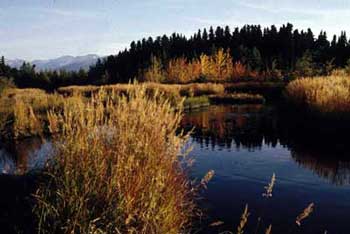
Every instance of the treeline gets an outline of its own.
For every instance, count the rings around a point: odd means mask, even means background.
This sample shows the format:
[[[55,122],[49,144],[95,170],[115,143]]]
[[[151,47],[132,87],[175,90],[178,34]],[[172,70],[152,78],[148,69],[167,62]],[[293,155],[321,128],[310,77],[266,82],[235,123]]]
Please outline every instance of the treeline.
[[[183,35],[174,33],[169,37],[165,35],[161,37],[144,39],[131,43],[130,48],[120,52],[116,55],[107,57],[104,61],[100,61],[89,70],[97,77],[103,78],[111,83],[126,82],[131,78],[143,78],[144,72],[155,63],[153,58],[157,58],[160,63],[160,67],[165,70],[171,60],[179,58],[184,58],[189,62],[195,59],[200,59],[200,55],[212,55],[217,52],[219,47],[229,52],[234,63],[239,62],[249,71],[253,71],[253,74],[269,71],[281,72],[282,78],[292,78],[303,75],[318,75],[328,73],[335,68],[345,66],[350,56],[350,47],[345,31],[339,37],[335,36],[329,41],[325,32],[321,31],[317,39],[311,30],[304,31],[294,30],[293,25],[288,23],[277,29],[274,25],[269,28],[263,28],[258,25],[249,25],[231,30],[228,25],[224,28],[220,27],[200,30],[188,39]]]
[[[35,72],[35,66],[25,62],[22,65],[19,69],[15,68],[12,68],[5,63],[5,59],[2,55],[0,62],[0,88],[6,85],[15,85],[20,88],[39,88],[47,90],[53,90],[57,88],[62,86],[75,85],[84,85],[89,83],[88,79],[88,75],[87,71],[83,70],[77,71],[67,71],[63,70],[57,71],[43,71]]]
[[[170,36],[165,35],[154,38],[147,38],[131,43],[129,48],[114,55],[98,61],[95,65],[90,67],[89,71],[70,72],[60,71],[49,71],[36,73],[32,65],[25,64],[19,69],[8,68],[3,61],[0,65],[0,76],[7,77],[12,77],[18,87],[36,87],[50,89],[54,89],[60,86],[73,85],[98,84],[127,83],[130,79],[151,80],[167,83],[182,83],[199,81],[235,81],[243,79],[261,79],[286,80],[302,76],[327,75],[335,68],[342,68],[350,64],[350,44],[344,31],[339,37],[333,36],[332,40],[328,40],[326,32],[321,31],[317,38],[310,29],[304,31],[294,30],[292,24],[288,23],[279,28],[273,25],[267,28],[263,28],[259,25],[247,25],[241,28],[219,27],[200,30],[189,38],[179,34],[175,33]]]

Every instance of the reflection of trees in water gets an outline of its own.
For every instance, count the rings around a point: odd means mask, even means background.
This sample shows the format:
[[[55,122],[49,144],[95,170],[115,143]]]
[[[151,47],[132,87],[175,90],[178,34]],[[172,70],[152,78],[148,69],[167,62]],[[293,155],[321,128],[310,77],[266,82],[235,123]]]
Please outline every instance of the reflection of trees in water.
[[[42,167],[44,162],[48,156],[51,149],[51,144],[39,138],[32,138],[17,142],[13,142],[9,144],[4,145],[0,147],[0,169],[1,169],[0,173],[9,174],[24,174],[29,170],[37,168]]]
[[[273,120],[269,122],[264,119],[265,115],[263,115],[264,109],[262,105],[244,105],[240,106],[212,106],[206,111],[191,113],[185,116],[181,125],[187,129],[195,128],[192,138],[202,146],[211,147],[215,148],[215,147],[231,149],[233,147],[238,148],[246,148],[250,150],[259,149],[261,148],[263,144],[270,144],[274,146],[277,144],[277,137],[274,136],[273,127],[268,125],[273,124]],[[273,130],[269,132],[265,130]]]
[[[6,150],[2,149],[0,149],[0,173],[6,174],[10,173],[14,173],[16,168],[15,163],[11,158]]]
[[[350,184],[350,161],[348,161],[341,159],[334,158],[334,156],[329,154],[325,155],[319,152],[313,152],[299,151],[295,149],[291,149],[291,156],[297,163],[303,167],[311,170],[319,176],[328,179],[332,184],[341,185],[346,185]]]
[[[250,150],[259,150],[264,145],[268,145],[275,147],[278,143],[290,149],[293,159],[300,165],[313,171],[318,175],[328,180],[334,184],[350,184],[350,160],[335,156],[340,152],[343,154],[349,150],[345,146],[336,152],[335,147],[337,143],[337,139],[326,139],[323,137],[317,137],[317,134],[311,135],[288,125],[292,120],[279,119],[279,116],[275,112],[265,108],[261,105],[244,105],[242,106],[211,106],[208,110],[195,113],[190,113],[185,116],[181,125],[188,129],[195,127],[195,130],[192,136],[193,140],[201,145],[201,147],[209,147],[223,149],[238,149],[242,148]]]

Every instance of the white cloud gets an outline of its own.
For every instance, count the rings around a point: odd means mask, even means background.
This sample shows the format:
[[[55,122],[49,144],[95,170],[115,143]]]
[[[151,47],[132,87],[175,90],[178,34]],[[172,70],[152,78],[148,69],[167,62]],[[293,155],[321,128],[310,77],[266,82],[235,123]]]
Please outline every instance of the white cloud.
[[[248,1],[237,1],[239,2],[235,2],[241,6],[253,9],[265,11],[269,13],[279,14],[286,13],[291,13],[300,15],[301,14],[312,16],[326,15],[330,16],[331,15],[349,15],[350,13],[350,9],[342,8],[321,8],[316,6],[313,8],[302,7],[304,5],[296,3],[294,6],[288,6],[288,7],[278,4],[278,2],[274,1],[259,3]]]
[[[102,12],[94,11],[75,10],[61,9],[52,7],[50,8],[32,8],[33,11],[35,11],[46,14],[59,16],[61,17],[80,18],[97,18],[103,16]]]
[[[265,27],[267,27],[273,24],[279,26],[288,22],[292,23],[296,29],[304,30],[310,27],[316,35],[322,30],[325,30],[328,34],[330,36],[334,34],[339,34],[341,30],[349,31],[350,29],[348,22],[350,15],[350,7],[346,8],[335,7],[331,8],[326,8],[317,5],[313,8],[309,8],[305,7],[305,4],[297,3],[297,1],[283,1],[267,0],[263,1],[255,0],[235,0],[233,6],[224,10],[218,16],[206,15],[208,16],[190,17],[185,18],[193,24],[197,23],[204,27],[229,25],[233,27],[240,26],[247,24],[259,24]]]

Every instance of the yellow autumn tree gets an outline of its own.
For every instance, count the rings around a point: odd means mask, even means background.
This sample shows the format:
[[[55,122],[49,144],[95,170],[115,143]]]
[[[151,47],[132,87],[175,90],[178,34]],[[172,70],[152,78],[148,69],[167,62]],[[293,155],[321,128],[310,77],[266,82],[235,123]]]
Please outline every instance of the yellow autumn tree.
[[[172,59],[166,64],[165,69],[163,69],[161,60],[153,55],[151,59],[151,64],[147,70],[143,73],[145,81],[156,82],[183,83],[188,83],[198,81],[199,79],[203,79],[203,81],[213,81],[220,82],[233,80],[233,78],[242,77],[246,74],[246,67],[239,62],[234,64],[229,50],[225,50],[221,48],[211,55],[202,54],[198,59],[189,60],[185,57],[181,57]]]
[[[191,82],[195,81],[199,79],[201,75],[201,64],[199,60],[197,59],[193,59],[189,64],[189,66],[187,68],[187,72],[189,75],[189,82]]]
[[[174,59],[170,60],[167,66],[166,71],[166,80],[171,83],[186,83],[193,82],[200,77],[201,72],[201,68],[200,64],[197,59],[192,59],[194,60],[188,62],[188,60],[184,57]]]
[[[182,57],[183,58],[178,58],[170,60],[167,66],[166,72],[167,76],[167,81],[171,83],[182,83],[182,82],[185,78],[185,72],[184,74],[183,69],[186,65],[186,62],[184,58]]]
[[[203,54],[200,56],[201,74],[205,79],[210,80],[212,79],[212,65],[211,58],[207,55]]]
[[[165,79],[165,75],[163,70],[162,65],[161,59],[155,56],[151,56],[151,62],[149,67],[145,70],[144,74],[144,78],[146,81],[153,82],[163,82]]]
[[[200,57],[201,69],[201,73],[207,80],[218,81],[224,81],[229,80],[232,75],[233,69],[233,65],[232,58],[228,49],[226,52],[224,49],[220,48],[214,54],[210,56],[203,54]]]
[[[217,51],[212,57],[213,68],[214,68],[213,72],[214,78],[218,81],[223,81],[227,80],[231,77],[233,69],[233,65],[232,58],[229,51],[230,50],[224,51],[225,50],[221,48],[217,50]]]

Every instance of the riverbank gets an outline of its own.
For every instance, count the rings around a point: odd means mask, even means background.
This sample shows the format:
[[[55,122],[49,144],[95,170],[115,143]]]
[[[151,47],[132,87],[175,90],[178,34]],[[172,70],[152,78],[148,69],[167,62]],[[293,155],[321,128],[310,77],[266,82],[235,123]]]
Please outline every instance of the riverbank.
[[[349,79],[346,75],[340,76],[335,76],[300,79],[290,82],[285,90],[285,83],[279,82],[256,82],[216,83],[167,84],[152,83],[148,82],[140,84],[120,84],[100,86],[71,86],[59,88],[56,93],[48,93],[39,89],[6,89],[0,99],[0,132],[3,139],[17,139],[34,136],[49,134],[47,110],[54,109],[56,113],[62,109],[64,101],[74,103],[78,99],[89,99],[102,89],[109,95],[125,96],[128,91],[138,89],[144,85],[148,96],[159,91],[170,103],[175,109],[182,108],[186,110],[196,109],[213,104],[218,104],[273,103],[278,103],[283,111],[290,113],[303,113],[304,121],[311,119],[310,125],[316,125],[316,129],[320,126],[347,125],[347,121],[350,117],[349,110]],[[184,106],[179,106],[182,102]]]
[[[335,75],[323,77],[307,78],[300,79],[290,82],[286,88],[286,99],[289,105],[305,113],[305,115],[310,115],[316,118],[330,122],[333,121],[346,121],[350,119],[350,76],[343,74],[345,75]]]
[[[265,98],[262,96],[258,94],[238,93],[232,93],[232,94],[210,95],[208,96],[190,97],[185,98],[183,105],[184,110],[190,110],[197,109],[210,106],[210,105],[227,104],[233,105],[234,104],[261,104],[265,103]]]
[[[212,106],[204,110],[186,113],[180,126],[182,129],[188,125],[189,130],[193,129],[193,124],[196,127],[191,138],[196,146],[197,151],[193,151],[193,155],[199,155],[200,165],[208,165],[204,168],[199,165],[200,170],[196,169],[191,178],[200,178],[209,170],[213,168],[218,172],[218,177],[214,177],[214,183],[210,185],[208,190],[201,194],[205,199],[209,198],[205,194],[216,194],[214,200],[205,200],[204,204],[199,201],[199,205],[205,209],[209,206],[216,210],[212,219],[206,220],[202,224],[204,229],[209,229],[211,234],[215,230],[230,230],[237,225],[236,223],[239,219],[242,208],[247,201],[250,204],[260,204],[264,198],[261,198],[262,184],[267,181],[272,172],[277,172],[266,168],[266,167],[261,168],[261,154],[264,154],[264,162],[268,164],[271,163],[268,168],[272,168],[277,163],[281,163],[281,166],[286,166],[282,163],[286,161],[292,162],[287,156],[288,151],[282,149],[282,145],[293,148],[291,157],[296,160],[296,163],[300,163],[301,158],[305,161],[313,160],[308,166],[312,167],[318,159],[308,157],[295,155],[295,151],[300,150],[298,144],[302,144],[306,147],[310,147],[310,141],[301,130],[295,137],[299,143],[291,142],[289,137],[281,138],[284,130],[278,123],[279,117],[273,117],[270,113],[270,108],[266,105],[221,105],[217,106]],[[74,168],[75,172],[69,171],[69,176],[63,177],[69,180],[73,174],[80,175],[83,180],[90,179],[81,171],[83,168],[88,175],[90,169],[85,168],[86,164],[93,167],[91,170],[96,170],[99,163],[93,164],[89,158],[89,163],[78,163],[85,155],[80,152],[87,152],[95,153],[94,148],[102,144],[102,139],[92,143],[97,144],[93,146],[86,145],[91,142],[87,140],[82,146],[76,146],[81,136],[72,138],[65,135],[57,135],[57,139],[68,139],[73,142],[64,152],[67,156],[73,151],[80,155],[75,155],[67,168]],[[237,160],[235,164],[247,163],[245,168],[249,166],[249,174],[246,178],[250,175],[251,171],[255,171],[257,177],[261,183],[253,183],[249,180],[244,180],[240,185],[240,181],[233,178],[228,181],[222,177],[222,160],[229,160],[223,165],[227,165],[226,170],[231,170],[229,176],[236,173],[243,174],[247,171],[239,169],[243,167],[234,167],[230,160]],[[298,204],[294,209],[287,212],[283,208],[283,212],[276,215],[266,216],[266,213],[263,217],[271,220],[275,220],[279,217],[285,217],[285,220],[289,220],[297,215],[307,204],[302,201],[294,201]],[[283,203],[287,200],[291,201],[292,197],[280,194],[281,189],[288,189],[289,184],[283,184],[284,169],[278,168],[277,175],[278,181],[278,189],[275,196]],[[68,124],[68,131],[76,131],[82,135],[91,137],[95,135],[87,132],[95,132],[89,130],[89,125],[86,131],[81,128],[85,127],[81,123],[81,114],[75,115],[67,114],[67,116],[77,116],[74,126],[77,126],[77,129],[71,129]],[[118,123],[125,127],[125,131],[135,125],[134,119],[130,120],[131,115],[127,117],[124,115],[122,124],[118,118]],[[72,113],[79,113],[83,110],[94,111],[84,104],[81,106],[68,107]],[[290,223],[283,222],[283,225],[278,225],[272,222],[274,230],[278,230],[285,231]],[[258,212],[256,208],[252,208],[249,213],[253,213],[249,220],[256,220]],[[224,224],[217,229],[210,224],[218,220],[223,220]],[[141,121],[138,126],[130,130],[135,133],[129,139],[139,136],[135,129],[140,129]],[[242,191],[242,196],[240,196],[232,202],[232,194],[236,194],[238,191]],[[336,158],[331,155],[335,153],[331,151],[325,161],[335,160]],[[96,96],[94,103],[97,110],[101,110],[99,103]],[[127,141],[123,140],[124,145],[129,145],[138,144],[134,141]],[[246,231],[250,231],[254,226],[255,222],[250,222],[249,226],[246,227]],[[299,165],[291,174],[303,171]],[[286,160],[282,161],[277,160],[275,155],[280,155]],[[158,117],[158,114],[145,117],[152,119]],[[255,161],[257,166],[251,167],[251,160]],[[50,184],[46,182],[40,185],[45,188]],[[107,162],[102,160],[101,154],[98,158],[98,162]],[[307,198],[314,199],[315,194],[313,193]],[[138,114],[137,110],[133,109],[132,115]],[[300,184],[296,182],[292,185],[297,188]],[[325,174],[330,170],[332,174],[333,170],[325,168]],[[128,121],[132,121],[132,125],[125,125]],[[254,192],[246,187],[253,188],[250,186],[254,186]],[[110,142],[105,146],[109,146],[116,142]],[[230,188],[236,188],[233,190],[227,190],[228,184]],[[242,157],[242,152],[248,156],[250,157]],[[315,174],[315,180],[316,178],[323,176]],[[137,119],[141,116],[135,116],[131,118]],[[318,149],[320,142],[317,142],[316,148]],[[52,118],[52,122],[55,123],[56,118]],[[212,157],[208,157],[208,149]],[[223,199],[225,204],[219,205]],[[251,196],[246,197],[250,190]],[[198,151],[202,147],[204,152]],[[98,191],[105,191],[99,187]],[[311,224],[312,228],[318,224]],[[109,148],[109,150],[114,151],[114,148]],[[136,166],[132,169],[139,170]],[[280,207],[280,202],[275,205]],[[125,113],[125,110],[117,113]],[[61,158],[69,157],[61,155]],[[147,131],[148,127],[142,129]],[[308,173],[304,172],[307,178]],[[116,108],[109,108],[105,107],[111,110]],[[153,145],[148,149],[153,149]],[[58,165],[59,169],[63,165]],[[77,202],[82,202],[78,198]],[[330,176],[329,180],[334,179]],[[224,194],[230,194],[226,197]],[[210,216],[214,213],[208,213]],[[146,106],[138,106],[143,108]],[[319,207],[319,202],[316,206]],[[206,215],[208,210],[205,210]],[[135,107],[139,105],[132,105]],[[106,100],[101,96],[104,101]],[[108,160],[112,160],[110,157]],[[328,180],[328,177],[324,179]],[[340,179],[337,177],[337,181]],[[321,196],[319,193],[317,196]],[[133,225],[131,222],[129,225]],[[324,146],[323,142],[321,145]],[[99,181],[98,177],[96,180]],[[84,149],[87,151],[82,151]],[[310,168],[305,169],[310,170]]]
[[[97,93],[102,89],[108,95],[125,96],[130,90],[138,90],[141,86],[145,87],[147,95],[151,95],[157,92],[162,93],[164,98],[168,99],[171,105],[177,109],[182,102],[184,110],[193,109],[207,106],[211,103],[224,103],[228,104],[243,103],[261,103],[265,100],[261,95],[257,94],[257,90],[263,91],[267,88],[282,91],[282,85],[266,82],[258,83],[256,82],[248,83],[233,84],[201,83],[183,84],[163,84],[153,83],[131,84],[121,84],[102,86],[71,86],[58,89],[56,93],[47,93],[43,90],[37,89],[17,89],[13,88],[5,90],[0,99],[0,135],[5,139],[16,139],[49,134],[47,110],[54,110],[56,113],[62,110],[64,102],[74,103],[82,99],[88,99]],[[241,90],[248,87],[252,88],[251,92],[242,93],[235,90]]]

